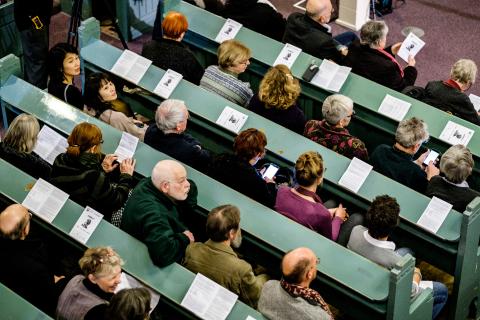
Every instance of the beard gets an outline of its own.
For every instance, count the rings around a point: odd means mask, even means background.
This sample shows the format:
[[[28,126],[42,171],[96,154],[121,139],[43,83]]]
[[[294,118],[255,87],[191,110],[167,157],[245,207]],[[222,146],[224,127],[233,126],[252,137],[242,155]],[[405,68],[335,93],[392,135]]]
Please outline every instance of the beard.
[[[242,238],[241,229],[238,229],[238,231],[235,238],[231,241],[231,245],[232,247],[237,249],[241,246],[242,242]]]

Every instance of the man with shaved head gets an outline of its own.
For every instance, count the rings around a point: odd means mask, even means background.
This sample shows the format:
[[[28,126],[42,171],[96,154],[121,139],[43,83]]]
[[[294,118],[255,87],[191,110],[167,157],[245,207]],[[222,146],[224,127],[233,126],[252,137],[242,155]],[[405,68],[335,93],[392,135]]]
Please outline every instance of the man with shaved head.
[[[59,290],[54,283],[60,279],[55,277],[53,272],[50,268],[48,255],[46,246],[43,241],[29,236],[31,215],[26,208],[18,204],[13,204],[0,213],[0,258],[2,262],[0,264],[0,281],[5,285],[46,313],[53,315],[58,297]]]
[[[187,180],[187,174],[185,169],[179,162],[171,160],[162,160],[156,164],[152,171],[152,176],[144,179],[136,186],[126,204],[122,219],[121,228],[146,244],[153,262],[161,268],[175,262],[180,262],[184,255],[187,245],[194,241],[194,237],[181,220],[180,215],[181,209],[191,210],[196,204],[197,192],[196,185],[191,181]]]
[[[310,249],[301,247],[287,252],[283,258],[281,263],[282,275],[281,281],[271,280],[265,283],[262,290],[258,304],[258,310],[269,319],[282,320],[298,319],[307,320],[333,320],[333,316],[328,306],[318,292],[309,288],[310,284],[316,277],[318,260],[314,252]]]
[[[292,44],[300,48],[305,52],[318,58],[332,60],[338,63],[342,62],[344,57],[348,53],[347,46],[358,37],[352,32],[346,32],[332,38],[331,28],[327,23],[330,21],[333,8],[330,0],[307,0],[305,14],[296,12],[291,14],[288,18],[285,33],[283,38],[283,42]]]

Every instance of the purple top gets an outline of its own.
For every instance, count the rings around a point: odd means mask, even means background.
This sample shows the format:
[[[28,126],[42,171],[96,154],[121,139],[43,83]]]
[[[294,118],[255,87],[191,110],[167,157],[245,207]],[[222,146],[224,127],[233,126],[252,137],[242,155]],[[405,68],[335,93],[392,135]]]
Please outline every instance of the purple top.
[[[343,222],[341,218],[337,217],[331,218],[331,215],[327,208],[321,203],[317,203],[311,202],[292,192],[289,187],[283,186],[278,189],[276,200],[275,210],[284,215],[334,241],[336,241],[338,236],[341,225]]]

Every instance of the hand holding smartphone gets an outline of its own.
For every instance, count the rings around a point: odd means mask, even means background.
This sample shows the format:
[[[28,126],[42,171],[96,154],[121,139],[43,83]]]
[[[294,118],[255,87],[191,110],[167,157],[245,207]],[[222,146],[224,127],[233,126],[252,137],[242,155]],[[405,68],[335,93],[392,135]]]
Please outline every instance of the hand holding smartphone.
[[[428,166],[431,160],[432,162],[433,160],[433,164],[436,165],[438,161],[437,161],[439,157],[439,153],[438,152],[434,150],[430,150],[429,154],[428,154],[423,163],[426,166]]]
[[[273,179],[273,178],[279,169],[279,167],[278,166],[274,164],[270,164],[266,169],[262,175],[262,178],[265,179]]]

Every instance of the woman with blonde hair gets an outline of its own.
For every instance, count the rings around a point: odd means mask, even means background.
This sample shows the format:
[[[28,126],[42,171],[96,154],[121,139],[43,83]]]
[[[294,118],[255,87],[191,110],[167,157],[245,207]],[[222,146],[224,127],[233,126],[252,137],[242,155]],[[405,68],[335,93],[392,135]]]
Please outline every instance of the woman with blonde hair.
[[[103,142],[101,130],[94,124],[84,122],[75,126],[67,140],[68,144],[66,152],[57,156],[53,165],[51,182],[55,185],[69,194],[71,199],[83,206],[89,206],[103,214],[107,220],[111,221],[112,213],[123,206],[127,199],[130,191],[133,187],[133,175],[135,164],[135,159],[126,159],[118,163],[118,157],[112,154],[105,155],[101,153],[101,146]]]
[[[40,129],[39,123],[35,117],[24,113],[17,116],[10,125],[6,133],[4,140],[0,144],[0,158],[1,158],[32,176],[36,178],[42,178],[46,180],[49,180],[51,172],[51,165],[36,154],[33,151],[37,141],[37,137]]]
[[[322,185],[325,169],[322,156],[313,150],[302,154],[297,160],[295,166],[295,175],[298,185],[293,188],[282,186],[278,189],[275,206],[275,210],[293,220],[344,246],[348,243],[350,233],[354,226],[362,223],[363,217],[359,214],[353,214],[350,218],[342,204],[335,208],[326,208],[323,202],[317,193],[317,188]]]
[[[112,298],[117,287],[121,281],[121,276],[123,261],[117,253],[110,247],[97,247],[86,250],[83,256],[79,261],[80,268],[83,274],[73,277],[68,283],[59,298],[56,310],[56,319],[63,320],[83,320],[91,309],[99,305],[109,302]]]
[[[230,101],[240,106],[247,106],[253,95],[249,82],[244,82],[238,79],[239,75],[244,72],[250,63],[251,54],[251,50],[240,42],[236,40],[226,40],[220,44],[217,52],[218,60],[218,65],[212,65],[207,68],[200,82],[200,86],[207,90],[217,94]]]
[[[252,98],[249,105],[249,109],[262,116],[287,128],[302,135],[306,120],[303,111],[296,105],[296,101],[300,94],[301,90],[300,84],[298,80],[294,78],[290,70],[286,65],[280,64],[269,69],[260,83],[259,89],[259,93]]]

